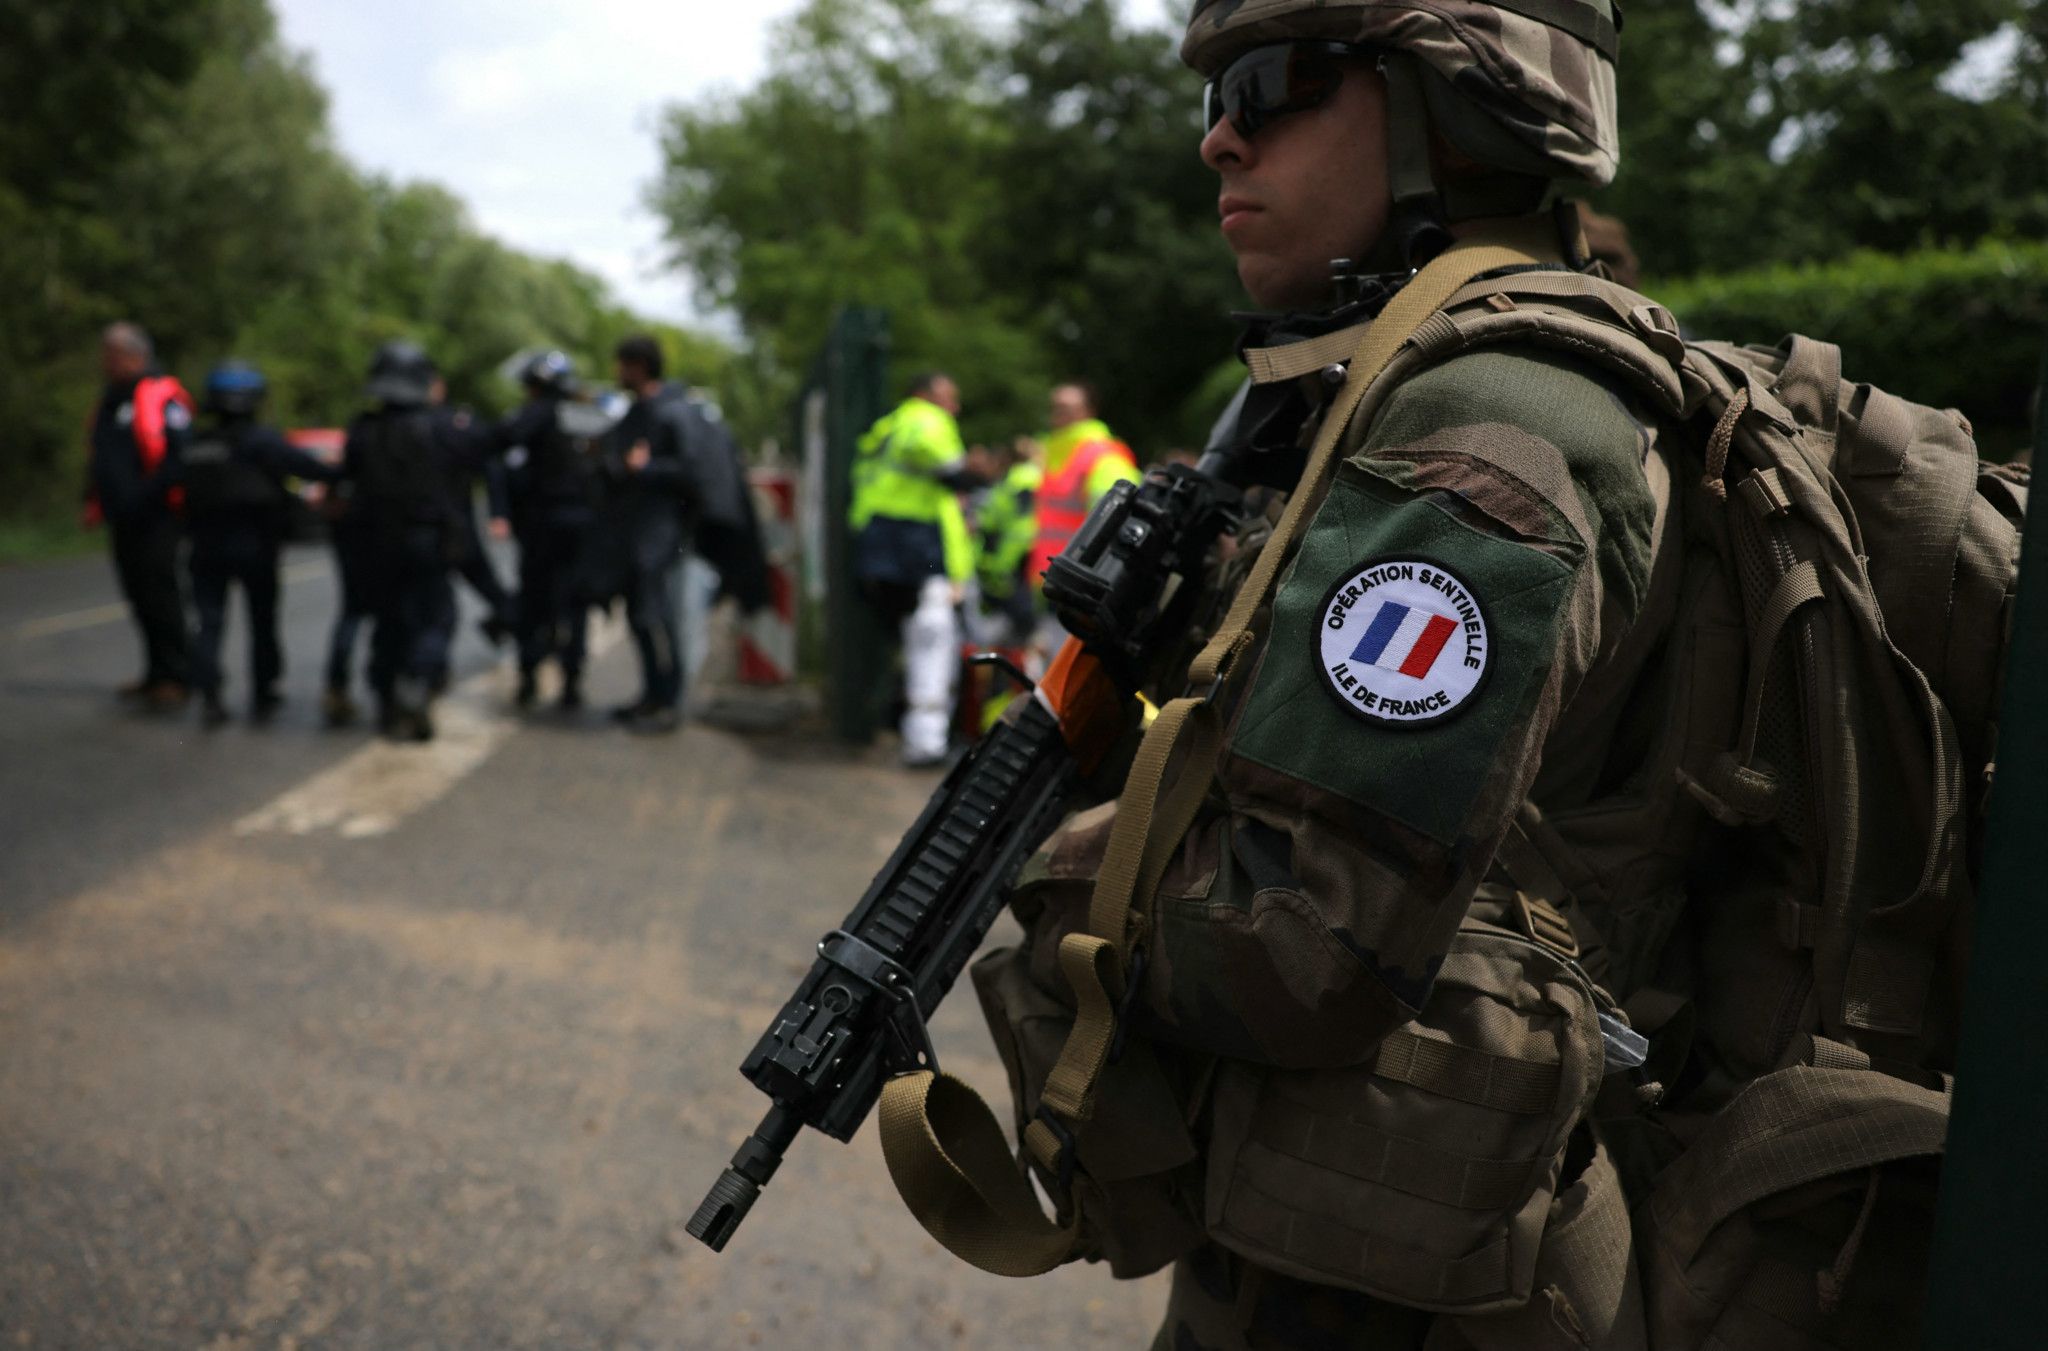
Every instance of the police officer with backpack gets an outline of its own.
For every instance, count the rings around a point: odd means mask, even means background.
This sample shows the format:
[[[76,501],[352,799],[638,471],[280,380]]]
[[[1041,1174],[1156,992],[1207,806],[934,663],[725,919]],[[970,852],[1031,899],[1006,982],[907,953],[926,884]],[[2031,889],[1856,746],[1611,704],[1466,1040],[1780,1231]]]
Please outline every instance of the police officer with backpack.
[[[367,392],[373,406],[349,425],[340,474],[350,484],[364,599],[373,621],[369,680],[378,701],[380,730],[396,740],[427,741],[435,735],[430,703],[447,674],[456,610],[450,575],[459,558],[462,539],[447,487],[457,470],[482,464],[475,443],[434,412],[434,399],[440,376],[428,355],[414,343],[396,340],[380,347],[371,364]]]
[[[204,725],[216,728],[226,721],[221,656],[231,586],[241,588],[250,628],[250,715],[259,723],[271,717],[282,703],[278,687],[285,663],[278,633],[279,557],[288,530],[286,478],[295,476],[312,482],[331,478],[335,471],[316,458],[289,445],[278,431],[257,421],[268,387],[262,371],[246,363],[228,360],[208,373],[202,396],[202,422],[192,431],[184,451],[183,483],[190,547],[189,572],[199,621],[192,662],[194,685],[202,699]]]
[[[518,707],[530,708],[536,699],[538,668],[551,657],[559,663],[563,680],[558,706],[565,713],[582,708],[589,601],[583,567],[595,515],[600,470],[587,429],[573,427],[575,370],[572,361],[558,350],[534,356],[522,374],[528,401],[498,428],[494,438],[505,455],[503,469],[511,526],[520,548],[517,637],[519,661]]]

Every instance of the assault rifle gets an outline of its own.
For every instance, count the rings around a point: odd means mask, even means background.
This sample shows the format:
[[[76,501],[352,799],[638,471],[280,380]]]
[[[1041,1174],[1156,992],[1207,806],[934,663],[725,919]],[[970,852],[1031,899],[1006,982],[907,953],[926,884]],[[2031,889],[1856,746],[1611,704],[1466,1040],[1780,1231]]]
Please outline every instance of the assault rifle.
[[[937,1066],[927,1023],[997,919],[1020,867],[1057,827],[1076,791],[1135,723],[1148,652],[1184,631],[1203,592],[1201,573],[1213,543],[1240,520],[1243,487],[1286,475],[1285,457],[1261,454],[1256,436],[1237,443],[1221,432],[1198,465],[1155,468],[1138,484],[1118,484],[1047,571],[1044,594],[1073,638],[1029,698],[954,768],[844,924],[819,940],[816,961],[741,1067],[773,1105],[696,1211],[687,1232],[722,1252],[804,1126],[848,1142],[873,1111],[888,1078]],[[1245,425],[1242,394],[1219,428]]]

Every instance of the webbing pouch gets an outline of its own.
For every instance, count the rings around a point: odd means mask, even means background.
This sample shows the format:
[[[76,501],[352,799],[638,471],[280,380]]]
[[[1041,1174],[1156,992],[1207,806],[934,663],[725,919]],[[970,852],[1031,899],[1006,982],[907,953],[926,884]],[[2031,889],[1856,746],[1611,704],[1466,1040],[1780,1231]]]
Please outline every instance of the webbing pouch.
[[[1817,1351],[1845,1347],[1883,1351],[1918,1347],[1939,1160],[1949,1119],[1947,1094],[1868,1069],[1801,1066],[1778,1070],[1749,1084],[1698,1129],[1685,1153],[1661,1175],[1636,1215],[1636,1237],[1652,1346],[1667,1351]]]
[[[1597,995],[1580,970],[1561,955],[1504,927],[1469,918],[1455,938],[1421,1017],[1387,1037],[1370,1063],[1334,1069],[1282,1070],[1224,1061],[1215,1086],[1206,1206],[1210,1236],[1260,1267],[1422,1308],[1470,1315],[1521,1308],[1535,1293],[1539,1251],[1566,1168],[1567,1143],[1604,1077]]]
[[[1137,1278],[1160,1270],[1200,1243],[1200,1169],[1178,1087],[1172,1082],[1149,1041],[1131,1037],[1100,1079],[1100,1115],[1116,1123],[1116,1129],[1083,1133],[1075,1143],[1084,1185],[1073,1188],[1084,1255],[1107,1262],[1117,1278]],[[1047,1080],[1075,1020],[1075,1012],[1036,983],[1025,947],[995,949],[975,962],[969,971],[1009,1079],[1020,1135],[1026,1122],[1022,1114],[1041,1101]]]

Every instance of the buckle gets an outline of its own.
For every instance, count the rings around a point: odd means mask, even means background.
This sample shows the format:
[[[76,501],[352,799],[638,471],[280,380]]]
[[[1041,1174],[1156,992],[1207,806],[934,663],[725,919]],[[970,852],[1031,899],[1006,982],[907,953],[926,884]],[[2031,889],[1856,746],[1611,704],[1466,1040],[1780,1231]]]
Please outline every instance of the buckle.
[[[1034,1119],[1051,1133],[1058,1143],[1056,1182],[1058,1191],[1062,1198],[1071,1196],[1073,1183],[1078,1165],[1076,1142],[1073,1132],[1053,1114],[1051,1109],[1041,1101]]]
[[[1512,911],[1518,925],[1527,937],[1569,959],[1577,959],[1580,954],[1580,947],[1569,922],[1564,915],[1549,903],[1518,889],[1514,895]]]
[[[1138,997],[1146,971],[1147,963],[1147,951],[1141,944],[1133,947],[1125,979],[1125,989],[1119,1001],[1115,1015],[1115,1027],[1105,1066],[1119,1063],[1126,1048],[1131,1011]]]

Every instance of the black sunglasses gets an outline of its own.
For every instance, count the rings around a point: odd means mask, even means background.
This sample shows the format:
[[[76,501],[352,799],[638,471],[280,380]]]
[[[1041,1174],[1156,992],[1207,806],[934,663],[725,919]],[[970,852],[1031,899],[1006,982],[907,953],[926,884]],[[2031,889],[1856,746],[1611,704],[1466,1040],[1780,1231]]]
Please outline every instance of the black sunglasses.
[[[1279,117],[1319,107],[1333,96],[1342,82],[1345,61],[1377,56],[1372,48],[1335,42],[1293,41],[1254,48],[1227,65],[1204,89],[1204,134],[1226,118],[1240,135],[1248,139]]]

